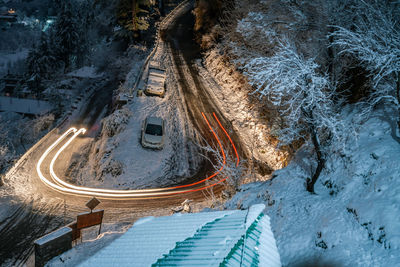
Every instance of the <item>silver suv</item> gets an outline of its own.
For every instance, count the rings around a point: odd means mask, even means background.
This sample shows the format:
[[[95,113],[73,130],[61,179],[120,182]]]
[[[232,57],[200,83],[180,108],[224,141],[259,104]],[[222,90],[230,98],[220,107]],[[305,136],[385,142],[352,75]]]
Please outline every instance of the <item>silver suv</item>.
[[[141,141],[142,146],[148,148],[158,149],[162,149],[164,145],[164,137],[165,133],[164,126],[164,121],[162,118],[156,117],[147,117],[143,122],[142,128]]]

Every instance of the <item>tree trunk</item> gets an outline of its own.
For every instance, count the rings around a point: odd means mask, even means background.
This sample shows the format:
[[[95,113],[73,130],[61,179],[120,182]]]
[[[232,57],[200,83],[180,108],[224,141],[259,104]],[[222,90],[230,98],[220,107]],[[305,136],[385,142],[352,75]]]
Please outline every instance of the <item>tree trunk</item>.
[[[136,15],[137,11],[136,10],[136,0],[132,0],[132,18],[133,28],[134,32],[137,32]]]
[[[159,8],[161,16],[165,16],[165,15],[164,0],[159,0]]]
[[[396,95],[398,103],[398,114],[397,123],[399,131],[400,131],[400,71],[399,71],[395,74],[397,74],[397,78],[396,91]]]
[[[321,172],[325,165],[325,161],[326,161],[321,150],[320,142],[319,141],[315,128],[312,124],[310,127],[311,131],[311,137],[317,156],[317,167],[315,172],[313,175],[311,181],[309,178],[307,181],[307,189],[310,193],[314,193],[314,186],[321,173]]]

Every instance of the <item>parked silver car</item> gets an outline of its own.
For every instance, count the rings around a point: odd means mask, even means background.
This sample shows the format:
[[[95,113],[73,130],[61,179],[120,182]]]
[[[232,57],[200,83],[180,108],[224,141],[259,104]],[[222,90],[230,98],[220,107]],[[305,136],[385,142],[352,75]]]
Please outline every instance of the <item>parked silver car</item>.
[[[164,126],[164,121],[162,118],[156,117],[147,117],[143,122],[142,128],[141,141],[142,146],[148,148],[158,149],[162,149],[164,145],[164,137],[165,133]]]

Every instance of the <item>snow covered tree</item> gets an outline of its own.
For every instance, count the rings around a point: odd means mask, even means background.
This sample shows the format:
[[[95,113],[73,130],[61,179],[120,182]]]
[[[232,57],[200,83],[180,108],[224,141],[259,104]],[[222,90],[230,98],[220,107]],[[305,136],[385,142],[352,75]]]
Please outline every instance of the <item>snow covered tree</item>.
[[[73,11],[76,15],[76,21],[79,26],[77,30],[79,37],[79,44],[76,49],[75,53],[76,61],[76,67],[80,67],[84,66],[87,61],[89,57],[91,44],[92,45],[99,40],[96,39],[97,36],[93,36],[93,31],[98,31],[98,25],[94,25],[95,13],[93,3],[86,1],[81,2],[77,2]]]
[[[65,71],[69,68],[71,61],[71,56],[76,55],[78,47],[80,46],[79,27],[77,20],[77,16],[76,12],[73,12],[72,7],[70,3],[65,3],[62,7],[54,26],[55,28],[52,36],[55,47],[54,48],[57,58],[64,62],[64,67]]]
[[[149,29],[148,15],[149,11],[147,10],[153,3],[153,1],[147,0],[120,0],[118,5],[117,12],[117,16],[118,24],[122,27],[117,33],[117,35],[130,39],[140,39],[140,32]]]
[[[358,12],[354,24],[347,27],[339,26],[334,26],[334,32],[329,35],[332,40],[332,45],[340,48],[339,55],[350,55],[357,59],[369,74],[372,82],[373,91],[369,99],[369,104],[366,111],[367,113],[377,104],[383,101],[390,103],[398,109],[399,116],[398,121],[398,126],[400,129],[400,27],[399,22],[400,8],[400,3],[393,1],[370,1],[373,3],[368,3],[364,1],[359,1]]]
[[[30,52],[28,56],[27,61],[28,68],[27,68],[29,79],[32,83],[36,92],[39,93],[42,89],[42,81],[49,78],[53,72],[55,68],[56,63],[55,59],[49,49],[46,33],[42,33],[39,46],[36,48],[34,47]]]
[[[288,42],[280,42],[280,46],[275,54],[270,57],[255,57],[244,64],[244,72],[249,78],[251,85],[255,87],[255,93],[259,93],[261,98],[265,98],[278,108],[281,115],[285,122],[281,130],[279,138],[282,144],[290,144],[298,140],[306,140],[310,137],[317,156],[317,167],[311,178],[307,180],[307,190],[314,193],[314,185],[325,165],[326,155],[336,134],[338,121],[335,115],[334,104],[332,100],[333,89],[328,74],[320,72],[320,67],[313,58],[309,59],[304,58],[297,50],[296,47]]]

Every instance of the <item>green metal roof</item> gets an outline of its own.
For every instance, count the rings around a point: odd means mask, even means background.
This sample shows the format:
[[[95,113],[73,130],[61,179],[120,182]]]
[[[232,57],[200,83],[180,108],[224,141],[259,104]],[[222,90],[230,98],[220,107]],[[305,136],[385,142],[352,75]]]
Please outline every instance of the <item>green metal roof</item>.
[[[248,210],[229,210],[213,212],[205,212],[193,214],[176,214],[172,216],[160,217],[147,217],[138,221],[123,235],[79,265],[100,267],[107,266],[136,266],[140,267],[157,266],[266,266],[271,267],[280,266],[280,259],[270,226],[269,217],[262,213],[265,208],[264,204],[252,205]]]
[[[154,264],[151,266],[218,266],[240,238],[245,232],[245,220],[247,211],[242,211],[229,215],[228,215],[209,223],[197,231],[195,235],[181,242],[178,242],[175,248],[165,255]]]
[[[240,211],[240,212],[228,215],[206,224],[202,228],[198,230],[194,236],[176,244],[175,248],[171,250],[151,266],[248,266],[281,266],[280,259],[270,227],[269,217],[259,212],[253,212],[250,216],[248,211]]]

